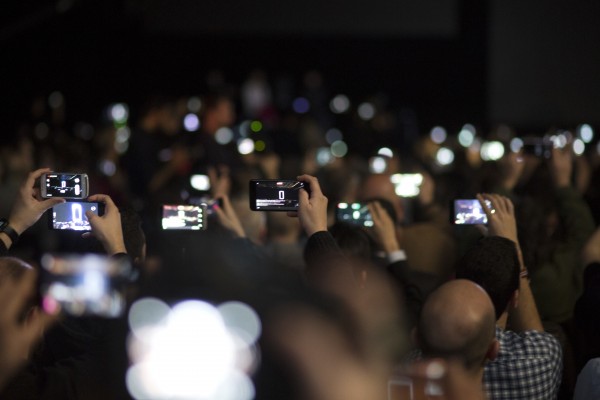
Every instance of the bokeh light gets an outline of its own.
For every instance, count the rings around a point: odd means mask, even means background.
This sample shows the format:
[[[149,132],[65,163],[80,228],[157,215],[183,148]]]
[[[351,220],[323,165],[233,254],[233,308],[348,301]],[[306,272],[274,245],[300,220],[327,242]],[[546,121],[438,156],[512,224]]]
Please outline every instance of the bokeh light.
[[[573,142],[573,151],[576,155],[580,156],[581,155],[585,152],[585,143],[580,139],[575,139]]]
[[[578,137],[585,143],[590,143],[594,138],[594,131],[592,127],[588,124],[582,124],[578,129]]]
[[[245,138],[238,141],[238,152],[243,155],[251,154],[255,149],[253,140],[249,138]]]
[[[436,161],[438,165],[442,166],[446,166],[451,165],[454,161],[455,156],[453,151],[451,149],[444,147],[442,147],[437,151],[436,156]]]
[[[362,102],[358,107],[357,111],[360,118],[365,121],[368,121],[374,118],[376,111],[375,107],[372,103],[368,102]]]
[[[299,97],[293,100],[292,107],[293,109],[296,113],[301,114],[307,113],[310,109],[310,104],[308,100],[303,97]]]
[[[186,131],[191,132],[197,131],[200,127],[200,121],[197,115],[192,113],[190,113],[184,116],[184,127]]]
[[[223,127],[218,129],[215,133],[215,138],[216,142],[222,145],[225,145],[229,143],[233,140],[234,134],[232,130],[227,127]]]
[[[347,96],[342,94],[338,94],[340,95],[336,95],[331,101],[330,104],[330,108],[333,113],[339,114],[347,112],[350,106],[350,102]]]
[[[430,133],[430,137],[433,142],[438,144],[442,144],[446,139],[447,137],[447,133],[446,129],[440,126],[436,126],[431,129]]]
[[[331,154],[335,157],[339,158],[343,157],[347,154],[348,150],[348,146],[347,145],[344,141],[340,140],[339,140],[332,143],[331,148]]]

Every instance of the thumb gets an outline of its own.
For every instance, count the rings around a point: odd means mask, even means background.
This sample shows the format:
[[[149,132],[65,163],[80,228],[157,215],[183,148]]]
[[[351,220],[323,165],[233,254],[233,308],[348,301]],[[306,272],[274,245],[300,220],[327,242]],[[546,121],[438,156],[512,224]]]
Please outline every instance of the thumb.
[[[300,205],[309,203],[309,197],[308,192],[304,189],[300,189],[298,194],[299,200]]]
[[[93,219],[99,217],[91,211],[90,212],[89,210],[85,212],[86,217],[91,224]]]
[[[44,200],[40,203],[43,205],[43,209],[46,210],[51,208],[59,204],[67,202],[66,201],[66,200],[62,198],[49,198],[51,199]]]

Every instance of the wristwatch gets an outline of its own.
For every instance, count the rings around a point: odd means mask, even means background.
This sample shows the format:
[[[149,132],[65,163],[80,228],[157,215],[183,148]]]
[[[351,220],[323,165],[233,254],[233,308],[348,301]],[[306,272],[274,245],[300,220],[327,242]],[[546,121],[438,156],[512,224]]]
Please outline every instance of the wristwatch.
[[[5,218],[1,218],[0,221],[0,232],[4,232],[11,240],[13,245],[17,242],[19,238],[19,234],[9,225],[9,221]]]

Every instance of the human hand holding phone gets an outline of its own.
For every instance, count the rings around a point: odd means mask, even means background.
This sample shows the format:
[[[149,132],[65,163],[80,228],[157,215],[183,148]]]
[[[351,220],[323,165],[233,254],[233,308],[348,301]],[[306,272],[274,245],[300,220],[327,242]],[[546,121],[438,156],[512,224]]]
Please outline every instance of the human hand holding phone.
[[[82,235],[84,237],[94,236],[101,242],[107,254],[111,255],[127,252],[124,243],[120,213],[117,207],[108,195],[100,194],[89,196],[88,200],[91,201],[104,203],[105,207],[103,216],[96,215],[90,211],[86,211],[86,216],[89,221],[92,228],[92,232],[87,232]]]
[[[228,196],[223,196],[219,199],[222,199],[222,208],[218,203],[218,202],[214,204],[213,208],[219,222],[223,227],[239,238],[247,237],[241,223],[230,202]]]
[[[310,175],[302,175],[297,177],[298,180],[307,184],[310,188],[310,195],[305,188],[301,188],[298,193],[299,203],[298,212],[288,213],[291,216],[297,216],[303,229],[309,237],[318,232],[323,231],[327,231],[327,206],[328,200],[322,192],[317,178]]]
[[[382,250],[388,254],[401,249],[397,239],[396,234],[395,225],[388,213],[377,200],[368,204],[369,209],[374,223],[372,230],[369,230],[373,238]]]
[[[509,198],[495,194],[478,194],[476,198],[480,201],[481,206],[487,217],[489,234],[493,236],[501,236],[513,241],[518,245],[517,228],[516,219],[514,213],[514,207],[512,202]],[[490,202],[486,205],[486,200]]]

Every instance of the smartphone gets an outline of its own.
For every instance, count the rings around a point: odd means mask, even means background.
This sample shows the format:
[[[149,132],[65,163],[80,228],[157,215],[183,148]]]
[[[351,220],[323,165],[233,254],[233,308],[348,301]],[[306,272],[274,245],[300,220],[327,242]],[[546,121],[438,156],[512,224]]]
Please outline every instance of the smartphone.
[[[297,211],[299,204],[299,190],[303,188],[307,189],[307,185],[303,182],[295,180],[280,180],[253,180],[249,181],[250,205],[251,210],[256,211]]]
[[[161,225],[163,230],[207,230],[207,225],[206,216],[207,212],[207,208],[206,204],[202,204],[198,205],[162,205],[162,221]]]
[[[455,199],[451,208],[453,211],[451,215],[451,222],[456,225],[468,225],[487,224],[487,216],[481,206],[479,200],[475,199]],[[485,200],[486,206],[491,207],[491,203],[489,200]]]
[[[133,282],[134,274],[130,262],[126,259],[93,254],[79,255],[55,255],[45,254],[41,260],[40,282],[39,286],[42,309],[49,313],[55,313],[59,310],[69,315],[79,316],[120,317],[126,309],[126,302],[125,291],[129,283]]]
[[[201,191],[210,191],[211,187],[210,180],[209,176],[204,174],[194,174],[190,176],[190,185],[194,190]]]
[[[343,222],[366,227],[372,227],[374,224],[369,210],[367,204],[357,203],[338,203],[336,209],[336,221]]]
[[[47,174],[43,174],[40,179],[40,194],[42,198],[52,198],[57,197],[75,199],[83,199],[88,197],[88,178],[87,174],[67,173],[49,173]]]
[[[91,231],[91,226],[86,216],[86,212],[90,211],[97,215],[102,216],[104,213],[104,203],[84,201],[67,201],[67,202],[59,204],[50,209],[48,216],[48,228],[54,230],[90,231]]]
[[[523,144],[522,148],[523,154],[527,154],[542,158],[546,158],[547,159],[551,158],[553,146],[552,142],[543,138],[536,138],[531,137],[527,138],[523,138]]]
[[[412,174],[393,174],[390,179],[395,188],[395,192],[397,196],[404,197],[417,197],[420,193],[420,187],[423,182],[423,175],[418,173],[414,173]]]

